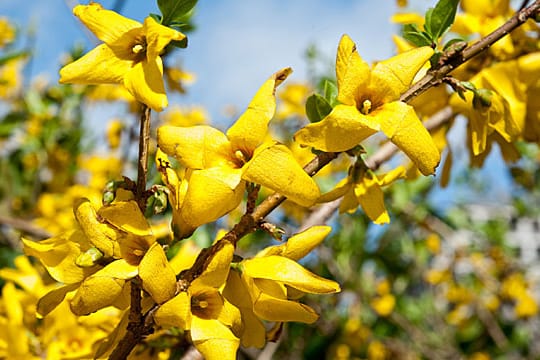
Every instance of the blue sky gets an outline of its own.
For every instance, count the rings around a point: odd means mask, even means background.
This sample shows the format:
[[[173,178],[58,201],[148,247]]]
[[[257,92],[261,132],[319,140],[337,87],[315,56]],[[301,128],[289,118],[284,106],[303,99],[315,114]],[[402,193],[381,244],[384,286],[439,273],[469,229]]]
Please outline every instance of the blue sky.
[[[229,104],[241,109],[246,105],[260,84],[271,74],[281,68],[289,66],[295,70],[289,81],[298,81],[306,78],[306,64],[304,53],[309,44],[314,44],[328,59],[333,59],[340,36],[346,32],[356,41],[361,54],[368,61],[391,56],[394,48],[391,37],[396,28],[389,20],[396,8],[395,1],[339,0],[334,1],[318,0],[275,1],[269,0],[226,0],[216,1],[200,0],[194,20],[197,30],[190,35],[188,48],[179,54],[179,59],[186,69],[197,74],[197,82],[189,88],[189,96],[177,100],[182,104],[196,103],[207,107],[213,120],[220,120],[224,108]],[[50,81],[56,81],[60,58],[74,43],[83,43],[88,50],[95,45],[96,40],[71,13],[71,8],[79,2],[68,0],[2,0],[0,4],[0,15],[7,15],[23,28],[30,23],[35,31],[35,51],[31,69],[32,75],[46,73]],[[159,13],[154,1],[131,0],[125,3],[122,10],[123,15],[142,21],[150,12]],[[115,0],[101,1],[105,8],[113,7]]]
[[[171,98],[171,104],[188,105],[202,105],[208,110],[214,124],[225,127],[230,120],[223,114],[227,105],[242,110],[265,79],[277,70],[289,66],[294,70],[288,81],[300,81],[306,79],[307,73],[304,55],[306,48],[313,43],[332,64],[339,39],[346,32],[357,44],[360,54],[368,61],[387,58],[395,52],[391,36],[398,28],[390,22],[390,17],[396,10],[395,0],[374,1],[370,0],[296,0],[292,1],[266,0],[200,0],[193,20],[198,29],[189,36],[189,48],[178,52],[178,59],[187,70],[196,74],[197,82],[188,88],[188,96]],[[71,0],[0,0],[0,16],[8,16],[24,30],[30,24],[35,33],[34,54],[30,69],[31,75],[44,74],[52,82],[57,82],[61,56],[76,43],[82,43],[88,50],[98,42],[72,14],[71,9],[79,2]],[[150,12],[159,13],[155,1],[141,0],[125,1],[122,11],[123,15],[142,21]],[[507,194],[508,181],[501,177],[494,177],[494,200],[501,201],[501,194]],[[455,201],[452,188],[436,193],[441,202]],[[429,0],[410,1],[420,13],[436,2]],[[491,156],[487,168],[501,170],[500,158]],[[114,114],[105,113],[111,109],[105,108],[93,115],[109,118]],[[103,0],[102,5],[106,8],[111,8],[117,0]]]

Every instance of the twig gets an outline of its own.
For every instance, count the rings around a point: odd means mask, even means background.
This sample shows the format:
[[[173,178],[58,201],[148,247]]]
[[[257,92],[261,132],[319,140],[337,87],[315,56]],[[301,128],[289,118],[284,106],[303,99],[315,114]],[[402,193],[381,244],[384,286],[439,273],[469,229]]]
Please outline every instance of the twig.
[[[135,196],[137,202],[141,211],[144,213],[146,209],[146,189],[149,145],[150,139],[150,118],[151,110],[147,105],[143,105],[140,127],[139,140],[138,172],[137,179],[137,184]]]
[[[34,225],[30,222],[22,219],[14,218],[0,215],[0,224],[9,226],[22,232],[31,235],[36,238],[45,239],[50,238],[52,235],[47,231]]]
[[[153,328],[145,325],[145,318],[142,313],[141,302],[141,286],[139,278],[133,278],[130,283],[131,288],[129,322],[126,333],[112,353],[109,359],[114,360],[126,359],[133,349]],[[138,168],[136,188],[135,189],[135,198],[141,211],[145,213],[147,196],[146,193],[146,186],[148,166],[148,154],[150,138],[150,126],[151,110],[148,106],[143,104],[142,109],[139,138]]]
[[[448,58],[448,60],[439,64],[430,70],[427,74],[404,93],[401,95],[400,100],[404,102],[408,102],[439,82],[445,76],[459,66],[487,49],[501,38],[505,36],[524,23],[530,18],[536,16],[540,9],[540,0],[536,0],[533,4],[516,12],[506,23],[475,43],[465,49],[459,54]]]

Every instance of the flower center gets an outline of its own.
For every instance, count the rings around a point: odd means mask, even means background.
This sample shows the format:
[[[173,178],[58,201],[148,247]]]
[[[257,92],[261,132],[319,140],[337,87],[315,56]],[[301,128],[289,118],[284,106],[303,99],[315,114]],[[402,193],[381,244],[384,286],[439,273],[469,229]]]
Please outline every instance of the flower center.
[[[372,106],[371,100],[367,99],[363,101],[360,109],[359,110],[362,114],[366,115],[370,113]]]
[[[144,45],[140,44],[137,44],[132,47],[132,52],[135,54],[139,54],[145,51],[146,49]]]

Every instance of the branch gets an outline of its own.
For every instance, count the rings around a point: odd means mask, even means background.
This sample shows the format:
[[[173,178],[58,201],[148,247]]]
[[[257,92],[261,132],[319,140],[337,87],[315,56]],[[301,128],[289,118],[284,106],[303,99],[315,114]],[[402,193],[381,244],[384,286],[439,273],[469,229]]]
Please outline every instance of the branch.
[[[524,23],[530,18],[535,17],[540,11],[540,0],[536,0],[533,4],[516,12],[506,23],[475,43],[458,53],[454,53],[450,56],[443,57],[443,61],[428,71],[426,75],[416,83],[407,91],[401,95],[400,100],[404,102],[408,102],[422,93],[431,87],[439,83],[443,77],[459,66],[487,49],[496,42]]]
[[[130,301],[130,306],[129,321],[126,334],[120,341],[108,359],[115,360],[126,359],[136,345],[147,335],[151,332],[152,328],[145,326],[145,318],[142,313],[141,302],[141,285],[138,276],[130,281],[130,292],[131,296]],[[148,165],[148,157],[150,137],[150,122],[151,109],[143,103],[140,124],[139,142],[138,165],[137,181],[135,191],[135,199],[142,213],[145,213],[147,197],[146,188]]]

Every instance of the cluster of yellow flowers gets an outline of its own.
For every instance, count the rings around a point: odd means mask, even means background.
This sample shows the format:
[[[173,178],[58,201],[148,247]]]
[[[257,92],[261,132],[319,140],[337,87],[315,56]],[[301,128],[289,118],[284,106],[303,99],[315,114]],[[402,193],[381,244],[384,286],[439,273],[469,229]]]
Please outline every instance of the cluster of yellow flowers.
[[[306,208],[340,199],[339,211],[353,213],[360,207],[373,224],[385,224],[391,220],[384,204],[383,188],[401,179],[434,174],[446,146],[447,127],[430,133],[421,121],[447,106],[467,117],[472,164],[480,166],[495,142],[500,145],[506,160],[517,160],[516,140],[538,141],[540,137],[540,108],[533,100],[540,91],[540,53],[522,50],[528,35],[524,32],[492,48],[479,72],[469,68],[459,73],[476,89],[450,95],[444,87],[434,88],[408,104],[399,99],[426,70],[435,51],[429,46],[415,48],[396,37],[400,54],[371,66],[362,59],[352,38],[343,34],[336,55],[337,104],[320,120],[296,130],[292,141],[278,142],[269,128],[271,120],[305,116],[304,101],[310,88],[300,84],[291,84],[280,98],[284,106],[276,112],[276,91],[293,70],[282,68],[263,83],[243,113],[225,133],[207,124],[207,116],[202,109],[174,108],[163,116],[164,124],[157,129],[155,161],[172,212],[171,229],[160,227],[147,218],[140,193],[120,189],[113,200],[101,202],[101,189],[108,180],[121,178],[124,164],[117,157],[85,159],[83,167],[91,174],[86,186],[72,186],[62,194],[44,193],[37,202],[38,225],[54,234],[41,242],[23,238],[24,254],[37,258],[56,284],[47,285],[25,256],[17,258],[17,271],[0,270],[0,277],[8,281],[3,289],[0,323],[8,325],[8,334],[0,336],[0,357],[37,358],[46,352],[49,358],[109,357],[129,330],[135,300],[138,298],[143,327],[151,327],[156,338],[163,334],[184,334],[207,359],[235,359],[239,346],[261,348],[281,330],[284,322],[314,323],[319,317],[314,309],[299,301],[304,294],[332,294],[341,291],[339,283],[316,275],[298,262],[316,248],[332,230],[330,226],[314,226],[292,236],[279,245],[267,247],[250,257],[240,257],[236,248],[238,240],[222,234],[206,249],[198,249],[188,239],[198,228],[235,212],[246,202],[246,215],[251,215],[259,188],[282,195],[297,207]],[[98,85],[89,93],[93,100],[123,99],[161,113],[168,105],[164,76],[176,91],[185,91],[179,82],[193,80],[189,73],[164,68],[161,56],[170,43],[186,39],[184,34],[149,17],[142,24],[92,3],[75,7],[73,13],[103,42],[84,56],[60,69],[60,82]],[[425,280],[434,285],[445,283],[445,299],[455,307],[446,320],[459,326],[472,306],[480,304],[493,312],[503,299],[513,303],[516,318],[533,316],[539,309],[526,284],[517,274],[504,277],[500,291],[487,291],[472,298],[466,288],[449,280],[448,270],[428,272]],[[466,0],[453,32],[484,35],[502,24],[510,8],[503,0],[485,7]],[[378,175],[363,160],[362,142],[379,133],[411,159],[408,167],[400,165]],[[348,153],[355,163],[346,165],[347,176],[327,192],[321,191],[314,171],[305,171],[301,163],[319,159],[305,149],[318,153]],[[390,279],[379,279],[369,305],[378,317],[389,317],[397,306]],[[106,130],[110,150],[119,149],[125,124],[115,118]],[[25,328],[38,327],[30,315],[33,311],[50,324],[46,332],[28,342],[23,335]],[[383,343],[371,338],[366,351],[370,359],[383,359],[389,356]],[[352,319],[345,328],[366,343],[369,330]],[[345,343],[335,351],[337,358],[347,358],[353,345]],[[489,272],[491,265],[472,255],[473,266]],[[440,251],[439,242],[432,236],[427,246],[435,255]],[[167,251],[182,239],[180,250],[173,256]],[[262,226],[258,218],[246,233]],[[10,41],[8,30],[0,45]]]

